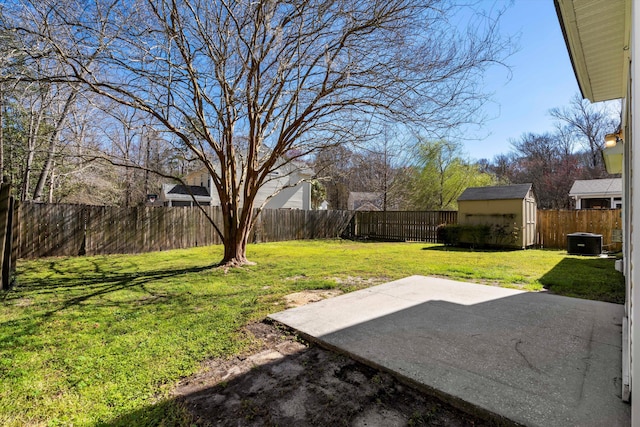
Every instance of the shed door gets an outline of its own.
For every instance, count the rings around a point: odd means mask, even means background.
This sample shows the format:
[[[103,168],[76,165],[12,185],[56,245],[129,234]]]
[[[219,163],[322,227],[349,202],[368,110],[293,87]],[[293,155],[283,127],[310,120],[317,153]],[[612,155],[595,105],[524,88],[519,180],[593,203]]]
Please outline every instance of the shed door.
[[[527,198],[525,201],[525,233],[524,246],[530,246],[535,244],[536,230],[537,212],[535,200]]]

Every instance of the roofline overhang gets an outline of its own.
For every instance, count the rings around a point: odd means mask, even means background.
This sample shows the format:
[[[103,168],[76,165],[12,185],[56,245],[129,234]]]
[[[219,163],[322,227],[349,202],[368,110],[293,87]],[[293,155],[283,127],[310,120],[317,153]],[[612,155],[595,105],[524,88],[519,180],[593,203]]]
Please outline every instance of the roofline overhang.
[[[195,198],[195,201],[202,202],[210,202],[212,197],[208,196],[194,196],[182,194],[166,194],[164,197],[165,200],[180,201],[193,201]]]
[[[591,99],[592,93],[586,94],[585,90],[581,81],[580,75],[576,67],[576,62],[569,40],[565,23],[562,12],[560,7],[559,0],[554,0],[554,4],[556,13],[561,29],[563,37],[569,56],[575,78],[578,83],[578,85],[582,98]]]
[[[610,0],[599,2],[597,6],[605,11],[597,18],[603,20],[610,16],[619,17],[623,14],[624,25],[612,26],[612,31],[615,35],[615,42],[598,38],[597,43],[588,37],[588,26],[584,21],[594,18],[586,13],[583,0],[581,7],[576,7],[577,0],[554,0],[554,5],[571,63],[582,97],[594,102],[624,98],[626,94],[626,87],[628,78],[629,48],[631,28],[631,0]],[[608,70],[603,72],[602,64],[594,63],[595,51],[613,52],[615,60],[607,63]],[[596,77],[613,75],[616,90],[604,90],[600,82],[604,80]],[[608,78],[603,81],[611,82],[613,78]],[[575,11],[581,12],[579,16]]]
[[[570,192],[569,196],[575,198],[601,198],[620,197],[622,194],[622,192],[610,192],[606,193],[581,193],[571,194]]]

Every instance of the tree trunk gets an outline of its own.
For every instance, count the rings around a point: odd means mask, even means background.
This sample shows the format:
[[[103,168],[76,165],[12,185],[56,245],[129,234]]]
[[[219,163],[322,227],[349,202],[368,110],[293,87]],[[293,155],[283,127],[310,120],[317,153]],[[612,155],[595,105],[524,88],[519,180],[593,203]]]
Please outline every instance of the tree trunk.
[[[243,238],[241,233],[237,233],[235,239],[226,239],[224,246],[224,256],[221,262],[221,265],[229,267],[234,267],[249,264],[249,262],[246,256],[246,252],[247,238]]]
[[[229,224],[229,227],[225,226],[224,256],[220,264],[227,267],[235,267],[249,264],[253,264],[246,258],[246,251],[250,230],[250,226],[243,227],[238,224]]]
[[[52,168],[54,157],[56,153],[56,148],[54,143],[52,143],[49,148],[46,161],[44,166],[39,175],[34,192],[33,200],[37,202],[41,202],[44,190],[45,184],[48,178]]]
[[[23,177],[21,196],[21,201],[29,200],[29,196],[31,175],[31,170],[33,163],[35,147],[32,147],[31,140],[28,145],[28,153],[26,159],[24,172]]]
[[[34,192],[34,201],[41,201],[45,184],[51,170],[56,153],[57,141],[70,108],[74,101],[76,96],[76,91],[74,90],[68,97],[65,103],[63,110],[49,139],[49,144],[47,156],[44,166],[39,176]]]
[[[38,135],[43,113],[42,110],[35,115],[32,107],[29,121],[27,147],[27,156],[26,156],[23,174],[23,179],[21,193],[21,201],[29,200],[31,173],[33,165]]]
[[[49,190],[48,195],[48,202],[49,204],[53,203],[54,188],[55,180],[55,161],[54,164],[51,169],[50,182]]]
[[[0,182],[2,182],[4,178],[4,90],[3,86],[0,82]]]
[[[254,263],[249,261],[246,256],[246,250],[253,222],[253,202],[248,200],[247,204],[235,209],[231,207],[223,208],[224,234],[224,256],[219,265],[229,267],[235,267],[245,265],[253,265]]]

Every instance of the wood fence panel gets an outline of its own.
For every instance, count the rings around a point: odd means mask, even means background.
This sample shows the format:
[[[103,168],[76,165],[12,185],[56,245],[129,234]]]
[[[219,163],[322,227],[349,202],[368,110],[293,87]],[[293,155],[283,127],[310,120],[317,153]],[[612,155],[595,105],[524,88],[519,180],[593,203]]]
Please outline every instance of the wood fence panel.
[[[91,213],[90,220],[87,225],[86,232],[86,239],[92,243],[87,245],[86,252],[87,255],[91,255],[102,254],[108,252],[108,234],[109,220],[107,216],[107,212],[106,207],[96,207],[87,208]]]
[[[615,209],[611,210],[538,210],[537,215],[537,240],[540,247],[559,249],[566,249],[567,245],[566,236],[571,233],[582,232],[601,234],[603,239],[603,249],[612,252],[621,251],[622,243],[613,242],[613,230],[622,229],[621,209]]]
[[[16,226],[16,258],[35,258],[52,256],[100,255],[122,253],[138,253],[219,244],[223,242],[206,216],[208,215],[221,230],[223,225],[222,212],[219,207],[204,207],[204,212],[198,208],[182,207],[136,207],[128,208],[107,206],[58,205],[23,202],[18,208]],[[250,241],[255,243],[288,240],[338,237],[348,225],[353,213],[347,211],[264,210],[259,215]]]
[[[360,211],[355,213],[354,222],[351,227],[354,237],[363,238],[385,240],[437,242],[437,227],[442,224],[455,224],[457,220],[457,212],[453,211],[389,211],[385,212],[375,211]]]

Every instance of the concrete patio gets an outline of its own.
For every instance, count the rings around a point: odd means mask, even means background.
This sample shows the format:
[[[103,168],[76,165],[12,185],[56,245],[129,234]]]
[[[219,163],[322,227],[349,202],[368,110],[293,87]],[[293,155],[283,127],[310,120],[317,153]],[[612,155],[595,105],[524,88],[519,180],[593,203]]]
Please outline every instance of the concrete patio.
[[[536,426],[630,426],[630,406],[621,401],[621,319],[624,313],[622,305],[557,296],[546,293],[533,293],[421,276],[412,276],[403,279],[270,315],[271,319],[288,326],[307,338],[397,376],[460,407],[503,423]]]

